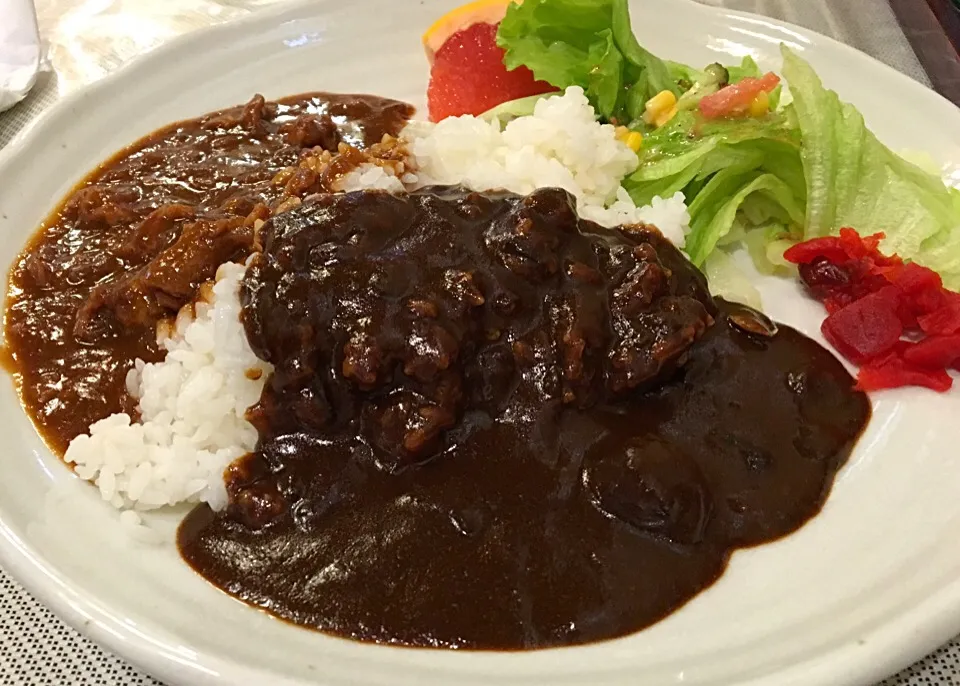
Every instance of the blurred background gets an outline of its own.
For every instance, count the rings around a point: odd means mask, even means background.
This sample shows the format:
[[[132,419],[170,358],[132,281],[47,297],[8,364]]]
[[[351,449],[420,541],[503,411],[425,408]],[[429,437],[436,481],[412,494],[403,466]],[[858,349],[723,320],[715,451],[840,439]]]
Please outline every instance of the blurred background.
[[[172,38],[210,24],[230,20],[289,0],[35,0],[38,24],[51,71],[40,75],[35,87],[25,101],[0,116],[0,147],[61,95],[100,78],[136,56]],[[863,51],[933,88],[960,105],[960,58],[956,49],[960,42],[960,0],[694,0],[704,4],[750,12],[788,21],[836,38]],[[0,0],[0,9],[5,3],[26,2],[30,0]],[[660,2],[682,2],[688,0],[656,0]]]

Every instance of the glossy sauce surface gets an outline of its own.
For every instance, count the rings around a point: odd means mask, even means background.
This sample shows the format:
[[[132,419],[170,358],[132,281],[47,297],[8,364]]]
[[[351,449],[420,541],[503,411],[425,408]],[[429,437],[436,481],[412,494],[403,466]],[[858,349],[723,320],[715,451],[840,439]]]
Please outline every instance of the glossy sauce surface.
[[[227,592],[293,622],[351,638],[414,646],[521,649],[588,642],[635,632],[675,610],[721,575],[731,550],[785,536],[816,513],[869,416],[869,404],[834,357],[808,339],[742,308],[710,299],[703,276],[653,230],[606,231],[576,218],[569,196],[552,189],[527,197],[439,188],[397,197],[376,193],[327,196],[332,180],[361,160],[356,152],[399,130],[413,110],[405,104],[368,96],[309,94],[271,103],[262,100],[161,129],[106,162],[72,193],[26,248],[12,269],[5,328],[5,363],[16,376],[26,409],[52,448],[61,451],[93,422],[114,412],[136,410],[123,381],[135,358],[156,359],[155,325],[192,299],[222,261],[243,259],[264,245],[244,283],[245,327],[254,350],[277,368],[251,418],[262,435],[258,450],[229,469],[230,508],[217,515],[200,507],[183,522],[178,540],[183,556],[199,573]]]
[[[257,452],[236,463],[227,476],[232,505],[219,515],[200,507],[183,522],[179,538],[182,555],[201,574],[228,593],[294,622],[347,637],[402,645],[516,650],[583,643],[635,632],[672,612],[718,578],[733,550],[785,536],[817,513],[870,415],[869,403],[839,362],[815,342],[737,305],[713,301],[699,272],[653,230],[606,231],[575,216],[569,196],[549,189],[522,199],[505,193],[473,194],[446,187],[398,197],[375,193],[323,197],[266,223],[263,246],[244,282],[244,323],[253,349],[277,368],[250,416],[261,434]]]
[[[168,126],[148,136],[102,164],[70,194],[26,247],[11,270],[5,319],[5,366],[15,375],[23,403],[50,446],[59,453],[93,422],[115,412],[136,410],[123,385],[134,358],[156,361],[155,324],[193,299],[201,283],[212,278],[219,263],[246,257],[253,248],[254,225],[291,202],[323,189],[330,178],[297,166],[308,155],[339,148],[341,143],[363,148],[399,131],[414,110],[409,105],[372,96],[311,93],[268,103],[258,95],[245,105]]]

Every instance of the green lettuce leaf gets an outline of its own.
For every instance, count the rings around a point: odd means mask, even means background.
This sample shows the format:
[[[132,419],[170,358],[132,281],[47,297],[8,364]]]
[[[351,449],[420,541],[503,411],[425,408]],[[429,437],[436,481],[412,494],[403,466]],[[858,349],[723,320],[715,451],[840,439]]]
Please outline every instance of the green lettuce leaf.
[[[637,170],[622,183],[638,206],[682,191],[690,207],[691,223],[686,249],[692,260],[701,266],[718,247],[740,240],[745,246],[763,271],[783,270],[780,252],[795,241],[830,234],[847,225],[863,232],[883,231],[887,236],[884,248],[937,270],[951,287],[960,288],[960,191],[947,188],[938,176],[894,154],[868,130],[860,113],[825,87],[809,65],[785,46],[783,75],[790,86],[790,104],[784,105],[780,87],[771,94],[772,113],[760,118],[704,120],[698,114],[695,102],[724,83],[762,75],[759,66],[748,56],[737,66],[710,65],[703,70],[658,58],[640,45],[631,29],[627,0],[529,0],[509,7],[496,37],[510,70],[524,64],[539,78],[559,88],[582,86],[601,120],[627,124],[646,133]],[[653,130],[641,120],[648,99],[664,89],[681,96],[680,112],[665,126]],[[505,119],[533,109],[535,98],[507,104],[487,115]]]
[[[747,77],[755,78],[759,78],[762,74],[761,70],[753,58],[749,56],[744,57],[739,66],[731,66],[727,68],[729,75],[729,80],[731,84],[737,83]]]
[[[713,295],[732,301],[743,303],[758,310],[762,310],[763,305],[760,293],[752,282],[738,266],[731,255],[723,250],[719,249],[714,251],[706,261],[703,267],[703,272],[707,278],[710,290]]]
[[[960,236],[960,229],[954,228],[953,230],[945,229],[925,241],[922,245],[917,261],[941,274],[946,285],[950,289],[960,291]]]
[[[680,90],[676,80],[671,74],[670,70],[665,62],[640,46],[632,30],[630,21],[628,0],[612,0],[612,30],[616,43],[625,57],[636,69],[634,83],[641,73],[646,83],[649,95],[654,95],[664,90],[668,90],[679,96]]]
[[[690,226],[691,230],[684,249],[695,264],[702,264],[714,250],[721,239],[731,230],[739,212],[747,199],[756,194],[764,197],[783,208],[790,220],[795,223],[803,223],[803,211],[796,201],[789,186],[774,174],[751,171],[741,171],[733,167],[717,172],[697,195],[689,208],[691,219]]]
[[[648,99],[662,90],[670,90],[679,95],[679,87],[667,64],[641,47],[631,30],[627,0],[528,0],[521,4],[510,4],[498,30],[497,43],[505,52],[505,64],[509,70],[526,65],[537,78],[561,89],[573,86],[582,86],[598,114],[602,119],[629,122],[639,118]]]
[[[938,270],[952,287],[960,286],[960,191],[946,187],[942,179],[899,157],[883,144],[867,128],[860,112],[850,104],[842,102],[834,91],[826,89],[810,65],[784,45],[782,49],[784,61],[783,74],[789,83],[795,112],[803,143],[801,154],[807,189],[807,203],[805,237],[824,236],[848,225],[861,232],[885,232],[884,249]]]
[[[611,0],[533,0],[527,3],[510,5],[498,29],[497,43],[506,51],[505,63],[509,70],[523,65],[532,70],[538,79],[544,80],[559,88],[575,85],[586,87],[591,70],[597,65],[592,63],[591,54],[595,57],[597,53],[596,45],[606,45],[606,39],[600,36],[601,32],[611,29]]]
[[[595,109],[603,116],[609,116],[617,110],[618,101],[623,89],[623,66],[624,58],[614,42],[613,31],[606,29],[597,34],[602,42],[591,44],[589,58],[596,66],[589,72],[587,86],[585,90],[588,98],[595,105]]]
[[[685,250],[695,264],[701,265],[735,227],[740,227],[737,237],[744,238],[743,231],[758,231],[774,223],[781,227],[777,234],[799,234],[804,224],[806,188],[800,153],[800,140],[789,115],[775,112],[761,119],[699,121],[694,113],[681,112],[671,123],[649,135],[641,150],[639,167],[623,184],[637,205],[647,204],[656,196],[667,197],[681,190],[687,198],[691,221]],[[765,252],[750,251],[755,258],[764,257],[757,267],[769,271],[773,268]]]

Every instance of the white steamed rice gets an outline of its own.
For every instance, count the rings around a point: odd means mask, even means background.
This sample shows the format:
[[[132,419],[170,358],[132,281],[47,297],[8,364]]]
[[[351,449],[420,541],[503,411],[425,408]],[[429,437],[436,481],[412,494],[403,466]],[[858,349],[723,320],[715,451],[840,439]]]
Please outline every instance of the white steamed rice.
[[[222,472],[230,462],[256,447],[257,431],[244,417],[245,410],[257,401],[271,367],[253,355],[239,318],[241,306],[237,291],[246,267],[230,263],[220,266],[210,302],[201,301],[179,314],[173,331],[159,341],[167,353],[163,362],[146,364],[138,360],[126,379],[129,392],[139,400],[141,423],[133,423],[128,414],[115,414],[91,425],[89,435],[80,435],[70,443],[64,459],[74,464],[77,475],[96,483],[103,498],[118,508],[146,510],[184,502],[207,502],[216,510],[227,504]]]
[[[167,353],[164,361],[146,364],[139,360],[126,378],[129,392],[139,401],[140,422],[125,414],[115,414],[90,426],[90,434],[76,437],[64,455],[81,477],[95,482],[104,500],[125,511],[120,518],[126,524],[139,524],[138,512],[181,503],[205,502],[220,510],[228,500],[222,474],[231,461],[254,449],[258,433],[243,415],[257,401],[271,367],[254,356],[240,321],[239,285],[246,267],[233,263],[220,266],[211,296],[180,312],[172,331],[160,333],[158,340]],[[374,164],[363,164],[340,180],[338,190],[380,189],[394,192],[435,184],[461,184],[476,190],[503,189],[525,194],[542,187],[562,187],[576,197],[580,215],[605,226],[633,223],[651,223],[680,248],[690,221],[682,195],[654,201],[651,206],[636,208],[620,181],[637,167],[637,156],[616,138],[613,126],[599,124],[582,90],[573,86],[562,95],[540,100],[532,116],[515,119],[501,130],[500,124],[469,116],[447,119],[437,124],[411,122],[403,132],[415,173],[408,171],[401,178]]]
[[[682,194],[666,199],[656,198],[650,207],[637,208],[621,184],[622,178],[635,170],[638,164],[637,155],[617,138],[613,125],[597,123],[594,111],[580,87],[569,87],[564,94],[539,100],[532,115],[511,120],[502,130],[499,121],[467,116],[446,119],[436,124],[418,121],[410,122],[402,135],[407,142],[417,170],[419,185],[440,184],[462,184],[474,190],[506,189],[523,195],[543,187],[561,187],[577,197],[579,215],[607,227],[633,223],[654,223],[675,246],[682,247],[689,220]]]
[[[637,207],[621,184],[623,178],[638,166],[637,155],[616,137],[614,126],[597,123],[594,111],[581,88],[569,87],[563,95],[540,99],[532,115],[515,119],[502,128],[498,120],[489,121],[469,115],[448,118],[436,124],[412,120],[400,135],[409,148],[415,172],[396,178],[391,170],[365,163],[339,180],[337,189],[343,191],[378,189],[394,192],[436,184],[447,185],[460,184],[477,191],[500,189],[526,194],[543,187],[562,187],[576,197],[580,216],[608,227],[624,224],[645,223],[655,225],[675,245],[683,247],[690,218],[681,192],[667,199],[655,198],[650,206]]]

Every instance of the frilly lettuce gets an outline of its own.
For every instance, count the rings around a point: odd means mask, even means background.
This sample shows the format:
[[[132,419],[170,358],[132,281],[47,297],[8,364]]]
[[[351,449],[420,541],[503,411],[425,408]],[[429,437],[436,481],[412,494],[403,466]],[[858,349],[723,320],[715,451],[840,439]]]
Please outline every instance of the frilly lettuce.
[[[851,105],[841,101],[835,92],[825,89],[811,66],[788,48],[783,47],[783,74],[790,86],[796,118],[802,141],[801,156],[807,188],[807,218],[804,237],[827,235],[845,226],[872,233],[882,231],[887,235],[883,247],[938,271],[952,288],[960,288],[960,191],[945,186],[941,178],[898,156],[880,142],[867,128],[859,111]]]
[[[522,65],[530,69],[537,78],[562,89],[575,85],[583,87],[599,115],[607,120],[614,119],[626,123],[639,119],[646,101],[661,90],[671,90],[679,96],[679,87],[665,63],[641,47],[630,28],[627,0],[527,0],[521,4],[511,4],[498,30],[498,43],[505,51],[505,63],[510,70]]]
[[[505,50],[508,69],[524,64],[539,78],[559,87],[582,86],[600,118],[644,131],[637,170],[622,183],[638,206],[683,191],[689,206],[692,227],[685,248],[695,264],[704,265],[719,247],[743,243],[761,270],[768,273],[784,269],[782,250],[798,240],[830,234],[847,225],[865,233],[886,232],[885,249],[939,271],[948,285],[960,289],[960,190],[947,188],[939,177],[897,156],[868,130],[860,113],[824,86],[808,63],[784,46],[782,75],[789,85],[792,103],[782,105],[779,87],[771,96],[772,111],[764,117],[705,121],[696,110],[698,98],[722,85],[721,73],[731,83],[762,73],[752,58],[732,66],[712,65],[703,70],[658,58],[640,46],[631,29],[626,0],[529,0],[510,6],[498,32],[498,44]],[[681,111],[664,127],[652,131],[641,119],[647,99],[665,89],[681,98]],[[493,116],[514,116],[536,100],[504,105]],[[722,257],[714,260],[711,271],[730,271]]]

